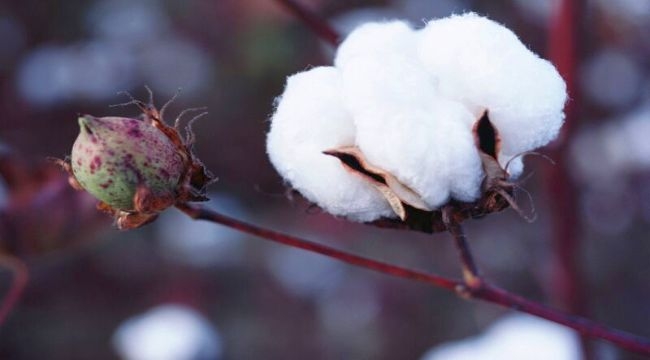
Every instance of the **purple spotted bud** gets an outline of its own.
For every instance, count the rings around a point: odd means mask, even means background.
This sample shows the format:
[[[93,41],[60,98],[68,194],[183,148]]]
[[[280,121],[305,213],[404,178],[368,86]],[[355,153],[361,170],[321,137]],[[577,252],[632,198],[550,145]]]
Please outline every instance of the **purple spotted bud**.
[[[193,201],[206,201],[206,187],[216,180],[192,151],[195,136],[191,128],[191,122],[208,113],[202,112],[187,123],[185,138],[179,133],[178,128],[182,115],[188,111],[205,109],[201,108],[189,109],[181,113],[172,126],[166,124],[162,117],[166,104],[160,111],[153,105],[153,93],[147,88],[150,96],[149,103],[136,100],[127,93],[131,100],[142,112],[141,119],[117,117],[95,117],[86,115],[79,117],[80,133],[73,146],[71,157],[64,160],[53,158],[69,175],[69,182],[76,190],[85,190],[100,200],[97,208],[114,216],[118,229],[132,229],[142,226],[156,219],[159,213],[171,206]]]
[[[71,157],[71,165],[74,176],[81,187],[112,208],[121,211],[135,211],[137,206],[134,202],[136,193],[140,187],[147,188],[154,197],[172,198],[185,170],[184,160],[176,145],[161,130],[142,120],[118,117],[103,117],[99,118],[88,115],[79,117],[80,133],[73,146]]]

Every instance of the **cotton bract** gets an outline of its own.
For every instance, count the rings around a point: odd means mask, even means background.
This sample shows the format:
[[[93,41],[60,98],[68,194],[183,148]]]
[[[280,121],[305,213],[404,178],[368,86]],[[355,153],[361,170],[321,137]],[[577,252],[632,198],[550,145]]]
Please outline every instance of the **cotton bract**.
[[[553,66],[527,49],[510,30],[488,19],[471,13],[432,21],[419,31],[403,22],[369,23],[354,30],[338,48],[334,66],[314,68],[289,77],[284,93],[278,100],[267,141],[267,150],[272,163],[285,180],[309,200],[331,213],[359,221],[367,221],[395,216],[383,195],[367,181],[345,169],[337,158],[322,153],[327,150],[349,146],[357,147],[373,167],[383,169],[420,197],[430,210],[436,209],[453,199],[469,203],[481,197],[484,172],[474,131],[477,120],[486,112],[499,137],[496,158],[502,167],[519,154],[544,145],[556,137],[564,118],[562,110],[566,97],[565,84]],[[506,169],[511,176],[518,176],[523,168],[517,157]]]

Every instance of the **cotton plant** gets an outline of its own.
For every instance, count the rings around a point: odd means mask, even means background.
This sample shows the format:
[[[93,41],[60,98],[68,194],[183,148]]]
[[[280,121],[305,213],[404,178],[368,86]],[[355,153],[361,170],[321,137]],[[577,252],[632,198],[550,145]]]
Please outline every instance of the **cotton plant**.
[[[113,216],[119,229],[134,229],[154,221],[166,208],[175,207],[193,219],[209,221],[274,242],[317,253],[385,274],[419,281],[455,292],[462,297],[479,299],[540,316],[575,329],[585,335],[605,339],[623,348],[648,354],[647,341],[576,316],[568,315],[510,293],[483,280],[473,260],[459,221],[493,212],[515,204],[512,195],[516,179],[523,172],[522,156],[554,140],[564,120],[563,107],[567,97],[565,84],[553,66],[527,49],[510,30],[488,19],[471,13],[432,21],[418,31],[403,21],[366,24],[353,31],[337,50],[334,65],[314,68],[290,77],[273,116],[267,142],[270,159],[284,179],[307,198],[330,213],[360,222],[393,221],[388,224],[430,232],[447,230],[453,235],[462,265],[463,281],[392,265],[234,219],[191,202],[207,201],[207,188],[215,179],[193,152],[194,137],[190,120],[183,137],[180,126],[183,111],[172,125],[162,120],[167,103],[158,111],[151,95],[148,104],[131,98],[131,102],[142,110],[141,118],[79,116],[80,133],[68,159],[55,161],[68,171],[70,185],[79,190],[85,190],[99,200],[98,207]],[[297,3],[282,1],[327,41],[337,44],[339,36]]]
[[[364,24],[354,30],[338,47],[333,65],[312,68],[289,77],[271,120],[267,141],[267,150],[271,161],[284,180],[310,201],[332,214],[361,222],[390,218],[408,222],[425,214],[437,214],[441,208],[453,206],[467,217],[480,215],[502,209],[512,202],[513,181],[523,172],[522,156],[555,139],[564,120],[563,108],[567,98],[565,83],[553,65],[530,51],[511,30],[474,12],[430,21],[420,30],[403,21]]]

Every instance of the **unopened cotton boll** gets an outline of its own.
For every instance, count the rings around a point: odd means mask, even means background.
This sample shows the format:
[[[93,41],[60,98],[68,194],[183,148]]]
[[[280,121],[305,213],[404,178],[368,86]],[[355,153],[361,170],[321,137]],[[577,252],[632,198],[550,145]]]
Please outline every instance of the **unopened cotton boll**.
[[[461,101],[478,116],[483,110],[488,110],[490,119],[501,136],[501,149],[498,159],[502,166],[515,155],[543,146],[555,138],[564,120],[563,107],[567,98],[565,83],[552,64],[534,54],[507,28],[484,17],[470,13],[432,21],[419,33],[419,56],[428,72],[438,79],[439,90],[447,97]],[[513,176],[522,170],[521,163],[513,169],[508,169]]]
[[[332,214],[344,216],[356,221],[371,221],[379,218],[392,216],[391,209],[379,192],[360,178],[349,173],[342,167],[339,160],[322,152],[336,147],[355,145],[355,128],[349,113],[344,105],[341,93],[342,86],[339,69],[331,67],[319,67],[291,76],[287,81],[286,88],[278,103],[267,139],[267,149],[271,162],[286,181],[308,199]]]

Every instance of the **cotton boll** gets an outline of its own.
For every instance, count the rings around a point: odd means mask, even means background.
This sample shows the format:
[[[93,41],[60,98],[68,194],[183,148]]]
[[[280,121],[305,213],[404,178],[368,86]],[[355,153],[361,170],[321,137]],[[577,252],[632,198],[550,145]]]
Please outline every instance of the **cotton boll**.
[[[562,110],[567,96],[564,82],[552,64],[540,58],[525,47],[512,31],[488,19],[471,13],[432,21],[420,32],[418,54],[426,69],[439,80],[439,89],[444,95],[462,102],[477,115],[485,109],[489,110],[490,119],[500,134],[502,143],[501,154],[518,154],[544,145],[556,137],[564,118]],[[504,165],[510,158],[499,156],[500,165]]]
[[[153,308],[144,313],[135,316],[124,321],[117,329],[113,336],[113,346],[122,359],[129,360],[184,360],[217,359],[222,358],[223,348],[222,339],[216,328],[211,325],[206,318],[191,308],[181,305],[165,304]]]
[[[382,22],[364,24],[353,31],[338,48],[335,60],[335,66],[339,68],[345,67],[348,62],[358,56],[366,56],[373,55],[378,56],[394,54],[414,54],[416,42],[415,32],[406,22],[400,21]]]
[[[284,93],[280,99],[275,113],[272,118],[271,128],[267,140],[267,150],[271,161],[282,177],[305,197],[330,213],[347,217],[357,221],[371,221],[381,217],[394,216],[388,203],[376,189],[362,179],[346,171],[338,159],[321,153],[325,150],[354,144],[355,129],[350,116],[344,105],[341,95],[342,84],[339,70],[332,67],[319,67],[289,77]]]
[[[574,360],[580,358],[579,340],[575,332],[554,323],[527,315],[510,315],[496,322],[482,335],[454,342],[443,344],[432,349],[423,356],[420,360],[459,360],[480,359],[493,360],[536,359]]]
[[[513,178],[524,169],[520,154],[544,145],[556,137],[564,119],[563,108],[566,98],[566,86],[554,67],[527,49],[511,31],[492,21],[474,14],[466,14],[429,22],[423,30],[415,31],[404,21],[365,24],[354,30],[337,49],[334,67],[317,68],[290,78],[273,119],[267,145],[271,160],[282,176],[307,198],[331,213],[366,222],[392,213],[388,203],[368,181],[348,173],[338,159],[322,155],[322,151],[345,146],[358,146],[364,162],[391,175],[424,201],[419,207],[436,209],[453,199],[471,203],[480,197],[485,174],[473,131],[477,122],[486,111],[500,139],[497,158]]]
[[[450,195],[459,200],[470,201],[478,198],[483,175],[479,158],[470,129],[474,118],[460,103],[440,98],[437,93],[435,84],[408,52],[399,52],[380,56],[358,56],[346,62],[342,67],[344,96],[357,128],[357,144],[370,163],[387,171],[413,190],[433,209],[447,202]]]

